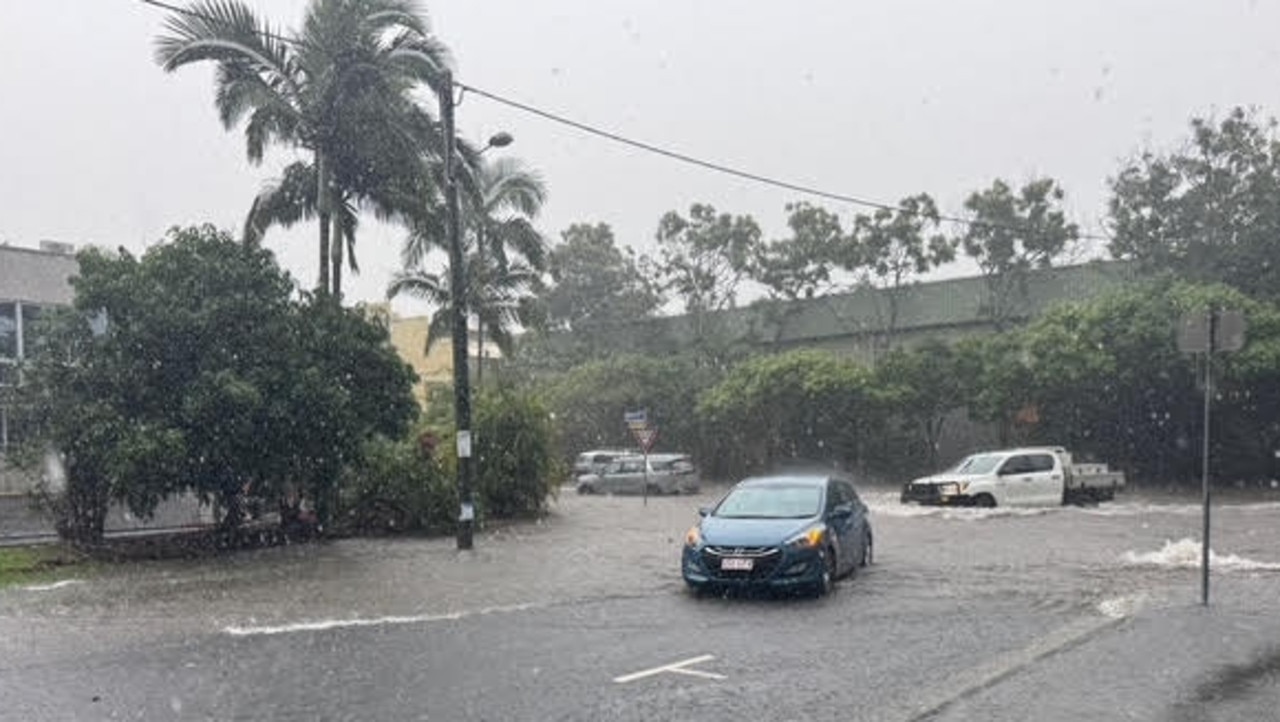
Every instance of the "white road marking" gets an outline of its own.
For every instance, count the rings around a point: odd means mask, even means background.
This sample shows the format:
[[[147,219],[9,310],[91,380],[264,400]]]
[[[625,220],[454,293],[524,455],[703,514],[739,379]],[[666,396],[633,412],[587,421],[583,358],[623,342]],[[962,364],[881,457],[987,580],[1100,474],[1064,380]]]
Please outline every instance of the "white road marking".
[[[348,628],[428,623],[446,621],[454,621],[470,617],[523,611],[537,607],[537,604],[527,603],[514,605],[487,607],[476,610],[466,610],[441,614],[432,614],[367,618],[323,620],[271,626],[245,626],[231,625],[224,628],[224,633],[233,636],[263,636],[302,632],[322,631]]]
[[[21,588],[25,591],[49,591],[77,584],[83,583],[83,580],[73,579],[67,579],[48,584],[36,585],[29,585]]]
[[[623,684],[664,673],[674,673],[713,679],[726,679],[726,676],[701,670],[687,669],[686,667],[716,659],[713,655],[708,654],[621,676],[614,678],[615,683]]]

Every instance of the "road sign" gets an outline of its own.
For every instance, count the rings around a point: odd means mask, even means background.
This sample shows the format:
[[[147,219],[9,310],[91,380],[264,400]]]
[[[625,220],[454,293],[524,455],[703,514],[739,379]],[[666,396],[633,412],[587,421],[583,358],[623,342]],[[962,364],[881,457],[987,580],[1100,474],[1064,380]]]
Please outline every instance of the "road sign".
[[[633,428],[632,431],[635,438],[644,453],[647,454],[652,447],[656,440],[658,433],[656,428],[647,427],[643,428]]]
[[[633,430],[648,427],[647,408],[635,411],[628,411],[624,412],[624,422]]]
[[[1215,349],[1225,351],[1238,351],[1243,348],[1245,341],[1245,320],[1242,312],[1236,311],[1218,311],[1217,327],[1215,337]]]
[[[1245,341],[1245,320],[1242,312],[1236,311],[1215,311],[1212,318],[1205,312],[1187,314],[1180,319],[1177,331],[1177,342],[1179,350],[1188,353],[1203,353],[1223,351],[1237,351],[1243,348]]]
[[[1186,353],[1205,354],[1203,395],[1202,455],[1202,507],[1201,592],[1201,604],[1207,606],[1209,602],[1210,524],[1211,495],[1209,482],[1210,460],[1210,433],[1213,365],[1213,355],[1220,351],[1237,351],[1244,347],[1245,339],[1245,321],[1242,312],[1211,309],[1207,312],[1187,314],[1180,320],[1177,332],[1177,342],[1179,350]]]

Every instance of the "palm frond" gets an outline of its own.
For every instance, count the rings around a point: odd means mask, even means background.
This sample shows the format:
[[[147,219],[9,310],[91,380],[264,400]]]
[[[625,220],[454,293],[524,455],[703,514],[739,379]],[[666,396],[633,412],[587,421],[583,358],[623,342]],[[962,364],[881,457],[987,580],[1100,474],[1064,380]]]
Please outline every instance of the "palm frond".
[[[505,157],[486,164],[482,170],[482,180],[485,211],[489,214],[515,213],[530,219],[536,218],[545,202],[547,193],[545,184],[540,174],[530,169],[518,158]]]
[[[416,297],[438,306],[448,305],[450,299],[447,281],[442,276],[421,271],[413,272],[400,272],[394,275],[388,287],[386,298],[390,299],[403,295]]]
[[[513,217],[500,222],[488,229],[487,237],[493,239],[492,247],[497,248],[510,248],[524,258],[535,270],[545,270],[547,261],[547,241],[528,219],[520,217]]]
[[[240,72],[259,74],[268,86],[278,83],[296,93],[297,87],[289,71],[290,48],[267,23],[259,19],[248,5],[234,0],[204,0],[189,4],[187,13],[173,13],[165,20],[165,27],[169,34],[160,36],[156,42],[156,60],[167,73],[188,64],[207,60],[220,63]]]
[[[316,193],[317,185],[314,165],[299,161],[286,167],[280,179],[266,185],[254,199],[244,224],[244,242],[248,244],[258,244],[271,226],[290,227],[302,220],[311,220],[316,214]]]
[[[442,306],[434,312],[429,323],[427,340],[424,349],[424,353],[428,353],[439,342],[447,338],[451,338],[452,322],[452,308],[447,306]]]

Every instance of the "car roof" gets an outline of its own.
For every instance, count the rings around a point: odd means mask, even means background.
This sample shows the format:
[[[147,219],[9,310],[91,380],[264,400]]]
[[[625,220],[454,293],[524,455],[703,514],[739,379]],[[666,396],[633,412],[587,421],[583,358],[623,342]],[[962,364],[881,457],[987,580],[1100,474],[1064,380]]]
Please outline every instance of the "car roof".
[[[752,487],[781,485],[794,486],[807,486],[824,487],[833,477],[828,474],[789,473],[785,474],[751,477],[740,481],[736,486]]]
[[[629,455],[635,454],[633,450],[621,449],[594,449],[596,450],[591,450],[580,452],[579,456],[593,455],[600,454]]]

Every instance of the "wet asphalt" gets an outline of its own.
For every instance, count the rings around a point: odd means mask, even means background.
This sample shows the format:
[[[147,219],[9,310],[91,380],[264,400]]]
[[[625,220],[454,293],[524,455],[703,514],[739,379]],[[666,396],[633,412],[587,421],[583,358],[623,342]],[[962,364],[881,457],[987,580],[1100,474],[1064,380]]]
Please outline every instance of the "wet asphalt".
[[[1240,498],[1215,510],[1214,550],[1227,561],[1213,574],[1212,605],[1199,607],[1199,573],[1172,542],[1199,537],[1200,516],[1193,498],[1132,496],[1093,509],[955,510],[901,507],[890,490],[865,490],[877,537],[876,563],[822,600],[742,596],[698,599],[686,593],[677,573],[680,544],[698,505],[714,500],[717,489],[695,498],[560,497],[549,519],[485,532],[472,552],[457,552],[451,539],[362,539],[262,550],[203,561],[140,563],[105,570],[56,588],[0,590],[0,720],[126,719],[735,720],[1271,719],[1280,699],[1280,500]]]

